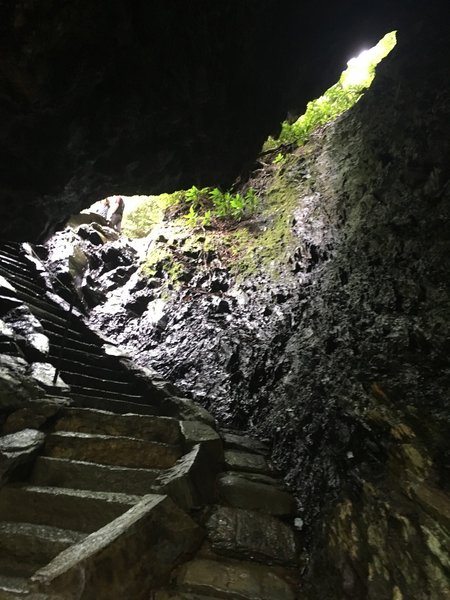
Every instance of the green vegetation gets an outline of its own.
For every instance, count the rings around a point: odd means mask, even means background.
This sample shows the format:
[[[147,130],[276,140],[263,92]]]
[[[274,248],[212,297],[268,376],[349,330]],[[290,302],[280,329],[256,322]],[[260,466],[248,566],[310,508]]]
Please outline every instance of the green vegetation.
[[[314,130],[318,127],[331,121],[350,108],[360,99],[367,88],[369,88],[375,76],[376,65],[392,50],[396,43],[396,32],[390,32],[373,49],[363,52],[360,56],[349,61],[348,67],[342,74],[338,82],[327,90],[321,97],[308,103],[305,113],[291,124],[286,121],[282,123],[280,135],[277,141],[270,136],[263,147],[264,151],[275,149],[284,144],[290,144],[303,145]],[[281,162],[280,153],[274,162]]]
[[[171,219],[182,218],[185,224],[192,228],[199,226],[206,228],[217,226],[219,221],[240,221],[251,216],[255,211],[258,205],[258,197],[254,189],[250,188],[244,193],[223,192],[218,188],[198,188],[193,185],[190,189],[173,193],[156,196],[141,197],[139,204],[129,208],[124,215],[122,232],[131,239],[146,237],[151,231],[167,217]]]
[[[176,201],[175,194],[164,194],[157,196],[146,196],[138,198],[140,202],[130,209],[130,202],[126,201],[126,208],[122,223],[122,230],[124,234],[131,239],[142,238],[147,236],[153,228],[163,220],[167,208]]]
[[[211,226],[214,221],[220,219],[229,219],[237,221],[241,221],[244,217],[248,217],[255,212],[258,202],[258,197],[254,189],[250,188],[243,194],[238,193],[234,194],[229,191],[223,192],[218,188],[205,188],[199,189],[194,185],[188,190],[180,193],[180,198],[189,205],[189,211],[186,216],[189,225],[193,227],[199,224],[205,227]]]
[[[275,279],[292,257],[301,242],[293,232],[292,217],[295,211],[314,189],[314,170],[308,169],[308,177],[299,180],[297,170],[289,167],[302,163],[310,164],[309,156],[317,151],[315,139],[301,148],[314,129],[330,121],[353,105],[370,85],[375,75],[375,65],[395,46],[395,32],[386,36],[376,47],[349,61],[349,67],[337,82],[320,98],[309,103],[305,114],[292,124],[284,123],[279,140],[269,139],[264,149],[276,149],[270,156],[271,163],[280,169],[267,164],[263,176],[254,175],[255,187],[264,189],[263,200],[251,186],[232,192],[209,187],[199,188],[193,185],[190,189],[160,196],[142,198],[139,205],[129,205],[123,224],[124,233],[130,237],[150,237],[147,257],[142,266],[143,273],[150,277],[161,278],[168,298],[174,289],[190,285],[194,273],[207,268],[215,261],[229,269],[235,280],[242,280],[262,271]],[[292,144],[296,148],[278,147],[282,144]]]
[[[285,161],[285,157],[280,151],[275,158],[274,157],[273,164],[281,164]]]
[[[181,260],[176,258],[170,250],[163,243],[156,243],[151,248],[148,253],[145,261],[142,267],[143,274],[149,277],[161,277],[165,273],[170,283],[174,283],[178,282],[184,273],[184,266]]]

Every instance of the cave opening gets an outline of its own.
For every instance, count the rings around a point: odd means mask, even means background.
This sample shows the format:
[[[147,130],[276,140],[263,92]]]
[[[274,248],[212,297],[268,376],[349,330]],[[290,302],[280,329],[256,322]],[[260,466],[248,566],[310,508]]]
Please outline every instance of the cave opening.
[[[113,195],[96,202],[82,211],[85,223],[89,222],[89,215],[101,215],[111,226],[111,218],[115,221],[112,226],[121,232],[122,215],[124,223],[124,232],[130,239],[146,237],[154,227],[167,217],[180,216],[186,218],[186,224],[194,229],[198,227],[218,229],[233,227],[252,218],[261,206],[257,193],[251,185],[242,185],[240,176],[229,190],[224,192],[217,187],[198,188],[194,185],[188,189],[175,192],[171,194],[165,193],[157,197],[143,195]],[[306,111],[296,119],[282,122],[278,139],[269,136],[263,145],[259,159],[278,150],[275,156],[269,156],[275,165],[285,161],[284,145],[300,145],[306,143],[309,137],[318,127],[326,125],[356,104],[370,87],[376,76],[376,67],[395,47],[398,33],[394,31],[384,35],[372,48],[361,51],[358,55],[347,61],[347,67],[341,74],[337,82],[316,99],[308,102]],[[69,220],[73,224],[81,224],[82,216]],[[117,198],[121,198],[125,206],[117,205]]]

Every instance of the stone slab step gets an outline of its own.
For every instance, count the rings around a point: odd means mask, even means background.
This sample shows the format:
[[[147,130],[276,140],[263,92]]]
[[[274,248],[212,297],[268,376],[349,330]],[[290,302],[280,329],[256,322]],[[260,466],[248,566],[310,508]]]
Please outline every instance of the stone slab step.
[[[0,339],[0,354],[18,355],[19,353],[19,349],[15,342],[11,340],[6,340],[2,339],[1,341]]]
[[[162,471],[155,469],[142,469],[103,465],[90,462],[77,461],[65,459],[45,457],[41,456],[36,460],[31,477],[31,484],[39,486],[53,486],[63,488],[81,489],[85,490],[119,492],[134,495],[144,495],[154,491],[154,482]]]
[[[295,515],[295,502],[292,496],[287,492],[273,485],[254,478],[247,477],[246,473],[229,472],[221,475],[218,480],[218,492],[219,498],[224,504],[238,508],[259,511],[276,516],[282,517]]]
[[[47,436],[44,451],[46,456],[98,463],[108,465],[112,465],[136,468],[149,468],[164,469],[172,467],[182,454],[181,449],[177,446],[129,437],[60,431]]]
[[[14,522],[26,522],[85,532],[89,533],[102,527],[123,513],[138,502],[140,497],[117,493],[77,490],[61,488],[10,484],[0,489],[0,514],[4,520]]]
[[[22,268],[26,268],[23,263],[23,261],[18,257],[16,252],[12,248],[8,248],[2,244],[0,250],[0,259],[6,261],[13,263],[13,264]]]
[[[54,426],[57,431],[71,431],[85,433],[93,433],[116,436],[125,436],[172,444],[176,444],[181,441],[180,422],[174,418],[149,415],[142,415],[128,414],[120,415],[107,411],[82,408],[68,408],[61,412],[61,417]]]
[[[64,323],[67,317],[67,312],[62,308],[51,302],[44,297],[39,297],[35,296],[30,292],[17,288],[17,297],[29,305],[31,311],[34,312],[33,309],[35,307],[42,310],[48,315],[53,315],[60,318]]]
[[[26,598],[28,593],[28,584],[27,579],[23,577],[0,574],[0,600],[12,600],[18,598]]]
[[[133,377],[128,371],[121,371],[119,366],[107,359],[107,357],[95,356],[87,354],[82,357],[82,361],[76,361],[71,358],[66,358],[62,357],[59,361],[61,365],[61,370],[70,374],[87,376],[93,379],[102,380],[108,380],[120,383],[129,383],[131,380],[136,390],[133,394],[141,394],[142,387],[139,382],[133,381]],[[50,356],[54,361],[58,356],[50,352]]]
[[[62,340],[64,340],[64,346],[75,348],[80,348],[82,351],[86,348],[82,344],[90,346],[95,346],[101,349],[101,344],[97,344],[95,339],[91,339],[82,331],[75,331],[72,326],[73,322],[73,319],[68,327],[66,323],[51,323],[48,319],[40,317],[39,320],[48,338],[52,341],[53,345],[58,347],[61,346]],[[31,311],[35,314],[34,310]]]
[[[268,564],[279,564],[287,566],[294,566],[298,563],[296,537],[293,530],[289,526],[272,516],[254,511],[221,506],[216,506],[205,523],[208,534],[208,540],[212,549],[218,554],[248,560],[255,560]]]
[[[70,371],[74,373],[83,373],[92,377],[96,377],[99,379],[114,379],[117,381],[129,381],[132,376],[129,371],[121,370],[120,364],[110,364],[102,366],[98,366],[88,363],[84,363],[73,361],[74,360],[68,361],[63,360],[61,363],[61,368],[65,371]]]
[[[215,561],[204,559],[198,559],[189,562],[181,567],[177,580],[177,586],[180,592],[186,592],[233,600],[296,600],[297,596],[292,586],[276,572],[266,566],[234,561]]]
[[[186,593],[174,590],[157,590],[154,596],[154,600],[223,600],[223,596],[215,596],[200,594],[194,594]]]
[[[64,347],[61,357],[63,361],[67,361],[69,363],[75,362],[88,364],[102,368],[109,368],[116,366],[116,361],[112,361],[111,358],[101,352],[92,353],[69,347]],[[49,356],[51,358],[59,360],[60,353],[59,348],[54,346],[50,348]]]
[[[101,347],[86,341],[82,341],[78,339],[69,338],[62,334],[46,330],[45,332],[49,339],[51,344],[58,348],[62,347],[66,347],[78,350],[87,353],[92,354],[103,355],[103,351]]]
[[[237,471],[243,471],[271,475],[273,471],[264,457],[258,454],[236,450],[225,450],[225,465],[228,470]]]
[[[4,276],[8,276],[10,274],[15,274],[19,275],[22,279],[26,281],[33,282],[34,280],[33,276],[22,266],[13,260],[9,257],[1,253],[0,256],[1,267],[3,272],[4,272]]]
[[[0,274],[1,274],[11,281],[12,285],[15,287],[33,292],[37,294],[44,294],[47,290],[46,285],[38,285],[35,280],[30,279],[25,277],[20,273],[12,269],[4,268],[4,265],[0,265]]]
[[[98,388],[91,388],[73,383],[71,385],[71,390],[75,393],[80,395],[89,396],[99,397],[103,396],[106,398],[114,400],[118,400],[126,402],[138,403],[143,402],[143,397],[139,394],[130,394],[125,392],[108,390],[102,390]],[[61,373],[63,378],[65,377],[65,371]]]
[[[231,449],[255,453],[267,456],[269,455],[270,451],[269,445],[257,439],[225,430],[221,432],[226,449]]]
[[[45,330],[45,331],[49,331],[47,325],[49,322],[57,325],[63,330],[65,329],[67,322],[68,312],[59,311],[58,313],[49,312],[48,308],[43,308],[42,306],[34,305],[28,305],[32,313],[39,319]],[[77,325],[77,321],[72,317],[69,324],[69,330],[75,327],[78,331]]]
[[[13,259],[18,262],[24,262],[25,260],[23,253],[23,249],[20,242],[2,242],[0,248],[1,254],[4,255],[9,256]]]
[[[186,556],[192,556],[200,545],[204,536],[203,530],[183,511],[176,506],[167,496],[154,494],[146,496],[137,504],[113,522],[88,536],[80,544],[71,547],[61,553],[51,562],[33,575],[32,581],[40,591],[61,592],[66,599],[79,597],[74,589],[74,582],[78,582],[80,573],[85,574],[82,597],[88,600],[149,600],[152,596],[152,591],[161,586],[175,566],[181,563]]]
[[[65,371],[70,371],[74,373],[81,373],[101,379],[114,379],[117,381],[129,381],[132,376],[129,371],[121,370],[119,365],[113,364],[106,365],[102,367],[93,365],[89,363],[78,362],[71,360],[61,360],[61,369]]]
[[[0,522],[0,564],[11,563],[16,563],[18,567],[17,572],[24,575],[30,575],[38,568],[46,564],[62,551],[75,543],[79,543],[87,535],[76,531],[30,523],[10,522]]]
[[[125,414],[129,413],[141,415],[155,415],[157,411],[155,407],[149,404],[123,401],[97,396],[88,396],[78,393],[72,391],[71,396],[75,404],[81,407],[107,411],[119,414]]]
[[[140,395],[140,388],[130,379],[127,381],[115,381],[113,373],[111,378],[105,379],[90,376],[83,373],[75,372],[71,369],[64,369],[64,381],[70,385],[81,386],[92,389],[99,390],[106,392],[115,392],[127,395]]]
[[[95,344],[101,346],[102,342],[97,335],[86,327],[82,321],[78,321],[76,318],[72,318],[69,323],[66,331],[67,321],[61,321],[61,319],[49,319],[45,314],[39,319],[46,331],[62,335],[66,335],[70,338]]]

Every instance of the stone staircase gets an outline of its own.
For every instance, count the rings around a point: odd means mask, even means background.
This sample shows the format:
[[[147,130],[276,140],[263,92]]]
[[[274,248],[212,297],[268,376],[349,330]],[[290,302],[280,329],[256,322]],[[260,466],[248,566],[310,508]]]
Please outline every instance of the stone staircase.
[[[47,355],[32,352],[19,337],[0,332],[0,352],[48,366],[39,380],[43,394],[6,411],[2,439],[7,441],[22,432],[40,430],[43,441],[26,465],[16,469],[0,489],[0,600],[23,598],[39,600],[177,600],[294,600],[300,597],[298,535],[293,527],[296,505],[268,460],[269,449],[264,443],[230,431],[216,431],[212,418],[202,409],[176,396],[176,391],[162,381],[152,380],[85,326],[77,309],[68,320],[68,303],[58,296],[38,261],[26,246],[1,244],[0,255],[0,320],[11,310],[25,306],[39,322],[39,332],[50,340]],[[55,365],[61,368],[60,379],[53,385]]]
[[[299,551],[297,534],[291,525],[295,507],[292,496],[288,493],[267,460],[268,450],[263,444],[241,435],[223,432],[221,436],[224,447],[224,469],[216,480],[215,496],[213,502],[204,509],[201,523],[206,532],[205,541],[194,557],[173,571],[169,585],[154,594],[154,600],[206,600],[225,598],[236,600],[294,600],[299,598]]]

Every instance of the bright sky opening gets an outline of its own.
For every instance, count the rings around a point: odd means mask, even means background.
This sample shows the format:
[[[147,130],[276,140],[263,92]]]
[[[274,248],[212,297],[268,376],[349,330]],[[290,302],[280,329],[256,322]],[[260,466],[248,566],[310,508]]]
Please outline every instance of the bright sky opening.
[[[358,56],[351,59],[347,62],[348,68],[342,74],[341,79],[342,87],[347,88],[353,86],[362,86],[369,87],[374,77],[373,69],[382,59],[386,57],[396,44],[396,31],[386,34],[377,45],[370,49],[361,52]]]

